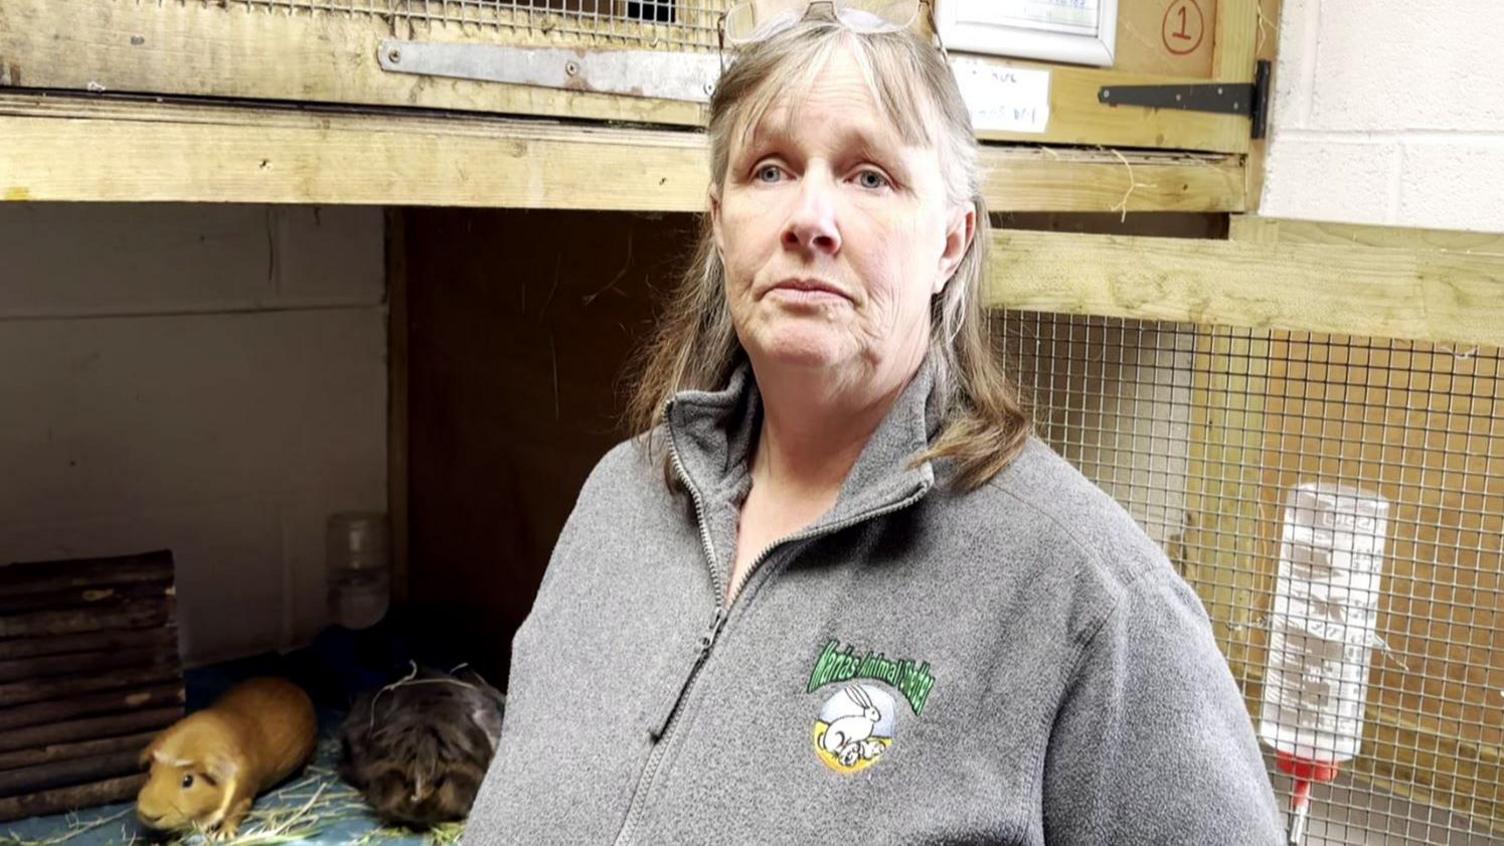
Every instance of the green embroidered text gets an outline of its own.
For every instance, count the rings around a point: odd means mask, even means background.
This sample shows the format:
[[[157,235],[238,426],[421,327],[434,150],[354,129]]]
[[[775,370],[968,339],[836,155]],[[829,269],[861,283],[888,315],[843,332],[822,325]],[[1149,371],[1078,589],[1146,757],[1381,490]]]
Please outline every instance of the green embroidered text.
[[[889,660],[880,653],[874,655],[870,650],[864,655],[857,658],[851,645],[841,649],[838,640],[832,639],[825,646],[811,674],[806,690],[810,693],[825,685],[860,678],[882,681],[901,693],[909,703],[915,715],[920,715],[935,681],[927,661],[918,667],[913,660]]]

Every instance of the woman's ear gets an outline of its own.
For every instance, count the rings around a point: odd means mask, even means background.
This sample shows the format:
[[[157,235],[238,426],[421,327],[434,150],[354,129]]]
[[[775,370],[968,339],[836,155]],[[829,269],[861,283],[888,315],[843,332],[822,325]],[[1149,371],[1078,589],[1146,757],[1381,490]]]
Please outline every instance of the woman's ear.
[[[712,186],[709,191],[708,198],[714,244],[718,253],[722,257],[723,263],[725,254],[721,219],[721,202],[719,194],[719,186]]]
[[[937,296],[953,276],[970,247],[975,234],[976,218],[976,208],[968,204],[953,211],[947,224],[944,247],[940,259],[938,271],[932,294]]]

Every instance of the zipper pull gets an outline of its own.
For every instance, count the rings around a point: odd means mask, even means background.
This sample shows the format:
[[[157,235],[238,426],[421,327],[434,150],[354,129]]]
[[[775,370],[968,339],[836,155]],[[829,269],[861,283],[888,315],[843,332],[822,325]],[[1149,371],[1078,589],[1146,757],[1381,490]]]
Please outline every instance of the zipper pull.
[[[662,738],[679,707],[681,701],[706,661],[726,621],[727,613],[724,609],[718,606],[709,627],[703,631],[697,642],[693,660],[687,671],[680,680],[676,688],[671,690],[657,710],[649,730],[651,738],[655,742]]]
[[[713,647],[727,616],[722,607],[718,605],[709,628],[701,638],[700,645],[700,653],[697,662],[697,666],[704,663]]]

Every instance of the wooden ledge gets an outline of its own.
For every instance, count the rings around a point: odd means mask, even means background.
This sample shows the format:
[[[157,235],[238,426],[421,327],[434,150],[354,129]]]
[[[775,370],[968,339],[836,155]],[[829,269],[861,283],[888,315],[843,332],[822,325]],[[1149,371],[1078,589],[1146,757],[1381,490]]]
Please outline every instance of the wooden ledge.
[[[1281,234],[1270,221],[1235,220],[1231,241],[1067,234],[1012,230],[994,233],[987,301],[989,306],[1022,310],[1469,344],[1504,346],[1504,239],[1472,233],[1428,233],[1416,230],[1388,230],[1388,236],[1374,227],[1335,227],[1285,222]]]
[[[65,95],[0,94],[0,199],[48,201],[159,201],[462,206],[695,213],[704,209],[707,161],[703,134],[692,130],[648,129],[399,110],[363,111]],[[1109,211],[1229,212],[1245,208],[1241,157],[1212,154],[1134,153],[988,145],[984,148],[985,192],[994,211],[1104,212]]]

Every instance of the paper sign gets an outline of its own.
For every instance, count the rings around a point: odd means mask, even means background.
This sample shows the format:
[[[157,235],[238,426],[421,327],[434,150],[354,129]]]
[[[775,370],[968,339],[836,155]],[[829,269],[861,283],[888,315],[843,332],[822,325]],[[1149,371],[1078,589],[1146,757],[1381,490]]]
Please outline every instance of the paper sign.
[[[961,92],[970,112],[975,130],[1029,133],[1043,133],[1047,131],[1050,112],[1050,71],[1007,67],[983,61],[956,57],[950,62]]]
[[[1095,33],[1099,13],[1097,0],[990,0],[984,3],[973,3],[964,16],[968,21],[1070,32]]]

